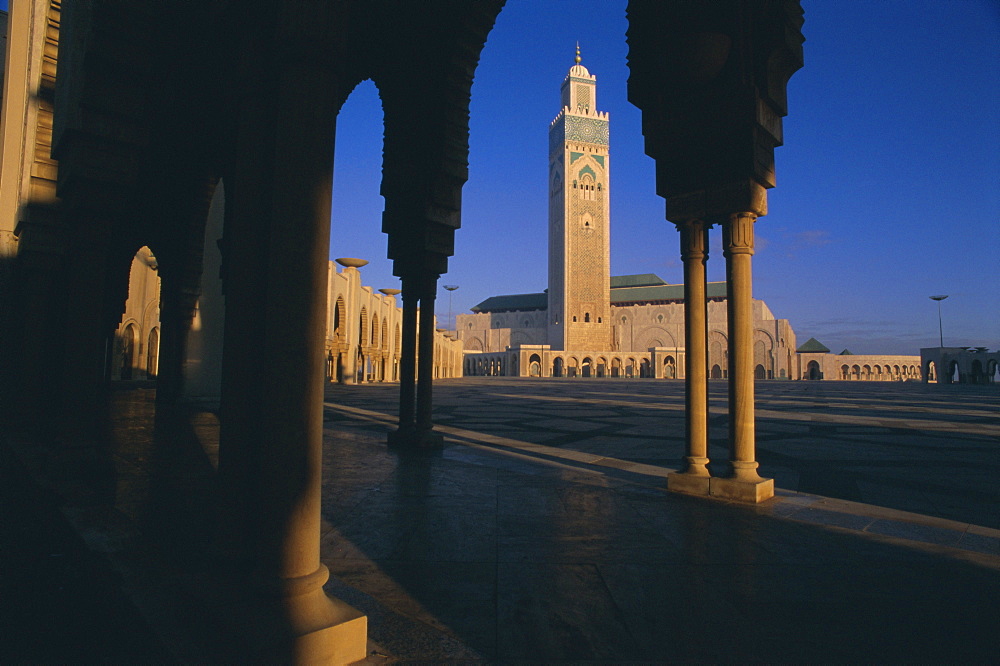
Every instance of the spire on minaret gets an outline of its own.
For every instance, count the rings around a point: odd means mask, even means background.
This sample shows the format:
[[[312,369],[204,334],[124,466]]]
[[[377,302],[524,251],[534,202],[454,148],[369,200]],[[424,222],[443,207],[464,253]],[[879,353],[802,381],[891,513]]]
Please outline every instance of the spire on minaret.
[[[575,62],[578,66],[581,62],[581,58],[579,42],[577,40],[576,45],[576,51]]]

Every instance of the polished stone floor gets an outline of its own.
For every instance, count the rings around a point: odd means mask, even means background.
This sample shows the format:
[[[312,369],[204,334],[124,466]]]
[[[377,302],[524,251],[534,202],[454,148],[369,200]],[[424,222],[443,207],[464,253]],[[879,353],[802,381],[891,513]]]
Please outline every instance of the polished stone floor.
[[[804,661],[995,662],[1000,608],[1000,389],[990,387],[824,382],[758,382],[758,451],[762,474],[776,478],[779,497],[756,508],[665,493],[665,476],[683,454],[683,384],[671,381],[466,378],[435,383],[436,420],[446,437],[444,448],[432,453],[397,452],[384,445],[394,420],[398,387],[391,385],[332,386],[327,390],[322,558],[334,574],[327,589],[369,614],[370,663],[572,663]],[[86,626],[131,627],[138,637],[151,628],[156,638],[133,640],[116,653],[108,644],[97,661],[226,661],[226,651],[212,645],[211,620],[228,612],[223,602],[207,598],[197,574],[199,558],[211,550],[218,421],[211,411],[181,410],[153,421],[152,391],[118,392],[110,460],[76,449],[45,450],[11,440],[8,452],[60,501],[59,514],[32,520],[63,520],[78,534],[76,547],[37,544],[0,550],[0,566],[37,557],[101,558],[99,569],[127,597],[96,608],[86,591],[60,591],[50,601],[89,619],[73,631],[92,638],[54,653],[36,652],[62,639],[60,627],[43,625],[44,609],[12,626],[46,627],[23,652],[0,649],[0,658],[58,662],[98,641]],[[713,468],[724,470],[726,386],[711,384]],[[2,588],[31,599],[36,586],[28,580]],[[101,482],[77,483],[83,468]]]
[[[333,590],[386,622],[373,622],[371,637],[386,653],[405,659],[480,659],[490,661],[897,661],[994,660],[1000,586],[1000,494],[994,481],[1000,468],[1000,390],[960,386],[943,392],[920,384],[758,383],[758,438],[762,473],[776,478],[780,498],[753,508],[663,493],[664,476],[683,453],[683,386],[680,382],[466,378],[435,385],[436,421],[448,439],[439,455],[398,455],[381,445],[394,419],[395,386],[331,387],[327,394],[328,429],[324,559],[339,580]],[[712,384],[713,456],[725,460],[725,383]]]

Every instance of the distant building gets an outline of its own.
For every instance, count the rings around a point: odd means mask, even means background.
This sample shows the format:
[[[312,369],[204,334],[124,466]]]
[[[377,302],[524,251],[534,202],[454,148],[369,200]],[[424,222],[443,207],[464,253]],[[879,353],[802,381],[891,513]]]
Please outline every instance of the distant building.
[[[376,292],[369,286],[362,285],[359,269],[369,262],[359,259],[343,258],[337,260],[344,268],[338,273],[333,261],[329,265],[328,294],[328,318],[326,342],[328,380],[344,383],[395,382],[399,380],[399,364],[401,353],[402,308],[397,305],[396,297],[399,289],[381,289]],[[435,329],[434,338],[434,356],[433,375],[435,379],[462,376],[462,343],[443,331]]]
[[[456,329],[466,351],[465,373],[471,375],[638,377],[679,378],[685,375],[683,285],[670,285],[654,274],[610,276],[609,151],[609,114],[597,111],[596,77],[580,64],[579,56],[561,86],[562,109],[549,128],[549,287],[544,293],[492,296],[471,309],[475,314],[457,316]],[[754,300],[754,375],[761,379],[794,377],[795,336],[787,320],[776,318],[763,301]],[[708,283],[709,375],[718,378],[728,377],[728,342],[725,283]]]
[[[913,355],[855,355],[845,348],[840,354],[834,354],[825,346],[813,337],[796,349],[796,377],[805,380],[821,380],[898,381],[915,381],[921,379],[921,368],[920,357]]]
[[[989,352],[986,347],[937,347],[933,348],[921,348],[920,360],[923,371],[924,381],[935,381],[939,384],[967,383],[972,384],[987,384],[1000,383],[1000,351]]]

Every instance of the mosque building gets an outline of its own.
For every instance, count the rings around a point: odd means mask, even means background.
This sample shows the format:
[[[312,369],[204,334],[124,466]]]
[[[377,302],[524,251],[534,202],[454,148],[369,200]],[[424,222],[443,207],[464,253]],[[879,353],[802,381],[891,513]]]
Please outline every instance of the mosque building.
[[[683,285],[669,284],[654,274],[610,276],[609,115],[598,110],[596,78],[581,64],[578,50],[575,62],[561,86],[561,109],[549,128],[549,288],[543,293],[493,296],[472,308],[473,313],[456,317],[457,333],[466,350],[465,373],[470,375],[637,377],[680,378],[685,372]],[[762,300],[753,300],[755,377],[760,378],[786,378],[795,375],[795,335],[786,319],[777,319]],[[728,377],[725,283],[707,283],[710,377]]]

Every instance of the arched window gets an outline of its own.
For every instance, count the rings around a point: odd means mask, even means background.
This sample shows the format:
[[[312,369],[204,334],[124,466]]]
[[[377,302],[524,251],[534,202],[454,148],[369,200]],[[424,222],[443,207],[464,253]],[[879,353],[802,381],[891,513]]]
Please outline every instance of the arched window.
[[[590,321],[590,314],[588,311],[585,315],[584,321],[585,323],[589,323]]]

